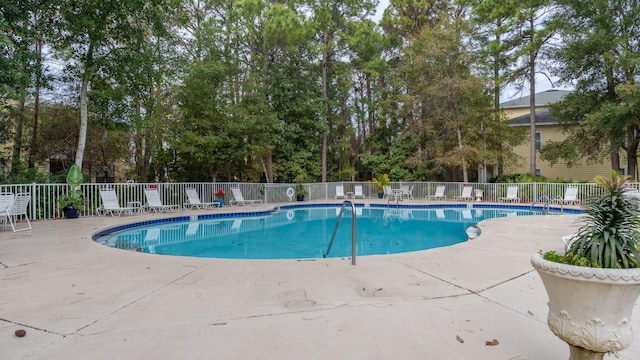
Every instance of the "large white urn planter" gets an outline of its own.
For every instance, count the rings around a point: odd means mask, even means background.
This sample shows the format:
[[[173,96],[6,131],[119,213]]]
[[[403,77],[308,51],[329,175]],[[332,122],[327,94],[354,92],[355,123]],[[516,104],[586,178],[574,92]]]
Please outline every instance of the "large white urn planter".
[[[631,344],[633,337],[630,321],[633,307],[640,293],[640,268],[628,269],[603,269],[568,265],[544,260],[541,255],[535,254],[531,259],[531,263],[540,276],[547,292],[549,300],[548,325],[553,333],[570,346],[570,360],[602,360],[605,353],[623,350]]]

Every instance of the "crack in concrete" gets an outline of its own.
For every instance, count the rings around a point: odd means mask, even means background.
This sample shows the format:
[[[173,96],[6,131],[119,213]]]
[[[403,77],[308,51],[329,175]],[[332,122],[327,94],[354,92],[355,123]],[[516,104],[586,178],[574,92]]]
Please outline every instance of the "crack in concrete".
[[[431,277],[438,280],[455,287],[459,289],[467,291],[471,294],[475,293],[475,291],[471,290],[447,280],[444,279],[429,273],[415,267],[408,265],[409,264],[399,263],[402,265],[415,271],[419,272],[423,274]],[[465,294],[468,295],[470,294]],[[444,296],[447,297],[449,296]]]
[[[150,291],[144,294],[124,305],[110,312],[79,328],[74,331],[69,335],[73,334],[83,336],[77,333],[88,327],[124,309],[157,292],[165,288],[170,285],[175,283],[185,278],[201,268],[209,265],[211,263],[206,263],[200,266],[195,267],[190,271],[183,275],[170,281],[165,284]]]
[[[37,327],[13,321],[8,319],[2,318],[0,318],[0,321],[4,321],[11,324],[35,330],[60,336],[64,338],[69,334],[64,334],[42,328]]]

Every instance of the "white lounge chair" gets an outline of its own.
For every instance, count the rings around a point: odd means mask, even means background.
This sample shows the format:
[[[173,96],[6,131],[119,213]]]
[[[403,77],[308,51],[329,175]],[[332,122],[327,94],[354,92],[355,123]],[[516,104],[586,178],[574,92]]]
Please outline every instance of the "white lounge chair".
[[[402,197],[405,198],[409,199],[413,199],[413,194],[412,196],[413,189],[413,185],[409,186],[410,185],[402,185],[401,187],[402,193]]]
[[[387,185],[383,186],[384,192],[383,198],[390,199],[394,198],[394,195],[392,191],[391,186],[385,186]]]
[[[100,194],[102,202],[102,205],[98,212],[105,215],[109,212],[114,217],[116,213],[119,216],[124,212],[131,214],[140,212],[140,207],[121,207],[119,204],[117,195],[114,189],[100,189]]]
[[[401,190],[397,189],[392,189],[391,186],[385,186],[383,187],[384,191],[384,197],[382,198],[386,198],[389,201],[401,201],[403,200]]]
[[[446,196],[445,193],[446,187],[444,186],[437,186],[436,190],[434,194],[435,195],[428,195],[425,197],[429,200],[446,200]]]
[[[164,205],[161,200],[157,189],[145,189],[144,191],[147,202],[146,207],[149,211],[153,211],[157,213],[159,212],[161,213],[164,211],[175,211],[179,210],[179,205]]]
[[[472,195],[473,189],[471,186],[464,186],[461,195],[458,196],[454,196],[454,200],[467,201],[473,201],[474,199]]]
[[[552,199],[552,203],[566,205],[579,205],[580,203],[580,199],[578,199],[578,187],[573,186],[575,187],[568,187],[565,191],[564,197],[557,196]]]
[[[8,220],[8,212],[11,207],[12,207],[14,198],[14,194],[10,192],[3,192],[5,193],[0,193],[0,217],[3,223],[3,230],[6,225],[6,221]]]
[[[230,205],[236,205],[241,206],[252,205],[262,203],[262,200],[245,200],[241,191],[239,188],[231,188],[232,191],[234,199],[230,200]]]
[[[578,239],[578,235],[574,233],[568,235],[562,236],[562,239],[565,245],[564,248],[565,252],[566,252],[574,241]]]
[[[498,200],[500,202],[515,202],[519,203],[520,202],[520,198],[518,196],[518,186],[510,186],[507,188],[507,192],[505,197],[499,197]]]
[[[345,199],[344,188],[342,185],[337,185],[336,188],[336,193],[335,198],[338,199]]]
[[[354,198],[360,198],[364,199],[365,197],[364,192],[363,194],[363,189],[361,185],[356,185],[354,188]]]
[[[185,191],[187,195],[188,201],[184,205],[185,208],[196,209],[200,210],[201,209],[211,208],[219,206],[219,203],[213,202],[201,202],[198,194],[195,188],[186,188]]]
[[[8,220],[12,228],[13,232],[28,230],[32,229],[28,215],[27,210],[31,195],[24,193],[18,193],[14,198],[12,193],[11,196],[13,199],[11,205],[0,210],[0,217],[2,217],[6,220]],[[25,228],[17,229],[17,220],[24,218],[27,224]],[[7,194],[7,198],[3,199],[3,202],[9,199]],[[6,227],[6,222],[4,222],[3,229]]]
[[[629,188],[622,194],[625,196],[632,199],[636,200],[640,200],[640,191],[637,189],[633,188]]]

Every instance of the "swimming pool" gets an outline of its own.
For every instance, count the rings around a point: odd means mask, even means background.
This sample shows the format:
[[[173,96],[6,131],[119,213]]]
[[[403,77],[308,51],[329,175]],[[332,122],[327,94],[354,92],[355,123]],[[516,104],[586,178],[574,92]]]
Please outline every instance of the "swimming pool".
[[[340,209],[337,204],[317,204],[279,207],[272,211],[231,214],[213,214],[170,218],[125,225],[103,230],[93,236],[94,241],[111,247],[156,254],[199,257],[249,259],[300,259],[330,257],[351,257],[351,211],[345,212],[330,251],[326,254]],[[432,206],[356,206],[357,234],[355,255],[360,256],[408,252],[453,245],[468,240],[466,229],[482,220],[500,217],[534,215],[541,214],[540,209],[531,212],[528,206],[466,205]]]

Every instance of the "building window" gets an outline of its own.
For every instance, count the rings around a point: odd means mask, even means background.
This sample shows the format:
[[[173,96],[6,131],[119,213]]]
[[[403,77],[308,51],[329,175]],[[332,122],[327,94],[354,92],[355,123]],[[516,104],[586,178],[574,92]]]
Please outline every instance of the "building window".
[[[541,176],[542,174],[542,173],[541,169],[537,168],[535,171],[536,176]]]
[[[627,169],[625,168],[621,168],[619,173],[624,176],[627,175]]]
[[[535,137],[535,147],[537,151],[540,151],[541,149],[541,145],[542,141],[541,137],[542,137],[540,132],[536,132]]]

